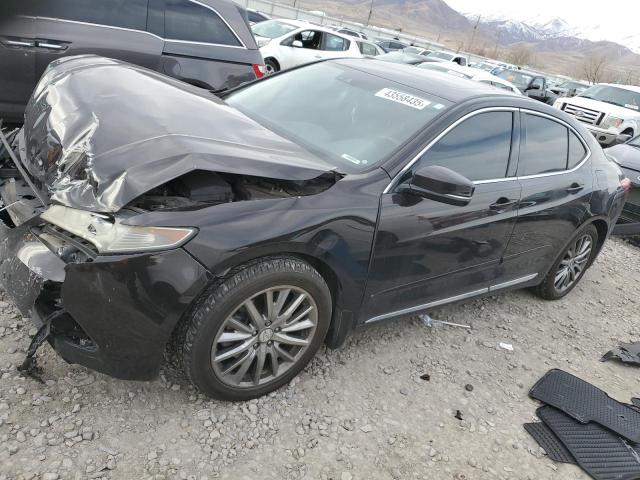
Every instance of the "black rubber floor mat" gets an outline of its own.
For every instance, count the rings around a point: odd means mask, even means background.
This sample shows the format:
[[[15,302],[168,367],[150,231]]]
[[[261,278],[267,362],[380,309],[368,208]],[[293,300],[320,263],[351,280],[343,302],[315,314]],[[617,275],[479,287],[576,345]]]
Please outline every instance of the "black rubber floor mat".
[[[525,423],[524,428],[533,438],[546,453],[549,458],[555,462],[573,464],[577,463],[570,452],[548,426],[543,423],[538,422],[536,423]]]
[[[539,400],[560,410],[582,423],[595,422],[613,431],[635,443],[640,443],[640,412],[609,397],[605,392],[590,384],[562,370],[553,369],[546,373],[532,388],[528,394],[533,398]]]
[[[581,468],[596,480],[635,480],[640,479],[640,453],[632,443],[594,422],[583,424],[577,421],[568,415],[552,407],[545,406],[537,409],[537,415],[554,433],[570,452]]]

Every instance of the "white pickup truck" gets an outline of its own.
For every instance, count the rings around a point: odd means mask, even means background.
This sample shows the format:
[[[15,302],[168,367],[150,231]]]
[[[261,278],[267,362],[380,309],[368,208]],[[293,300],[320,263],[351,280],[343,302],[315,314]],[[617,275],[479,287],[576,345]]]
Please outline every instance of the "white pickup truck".
[[[609,84],[599,84],[589,88],[577,96],[559,98],[553,105],[573,116],[587,127],[602,146],[610,146],[629,138],[640,134],[640,87],[636,86]]]

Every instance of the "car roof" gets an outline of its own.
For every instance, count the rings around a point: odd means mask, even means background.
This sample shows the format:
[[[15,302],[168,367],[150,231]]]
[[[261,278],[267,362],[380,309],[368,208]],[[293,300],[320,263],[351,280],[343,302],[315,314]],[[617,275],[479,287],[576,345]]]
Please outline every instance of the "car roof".
[[[638,93],[640,93],[640,88],[639,86],[627,85],[616,84],[606,83],[602,83],[597,85],[603,85],[620,88]]]
[[[423,69],[410,65],[391,63],[375,59],[356,58],[332,60],[338,63],[406,86],[423,92],[439,96],[454,103],[458,103],[470,98],[486,95],[513,97],[514,95],[505,91],[504,93],[490,85],[452,76],[443,72]]]
[[[299,20],[287,19],[279,19],[272,19],[272,21],[276,21],[289,24],[297,27],[297,29],[303,28],[307,28],[321,31],[333,34],[349,40],[353,40],[355,38],[339,32],[330,26],[325,26]],[[288,32],[288,34],[292,32]]]

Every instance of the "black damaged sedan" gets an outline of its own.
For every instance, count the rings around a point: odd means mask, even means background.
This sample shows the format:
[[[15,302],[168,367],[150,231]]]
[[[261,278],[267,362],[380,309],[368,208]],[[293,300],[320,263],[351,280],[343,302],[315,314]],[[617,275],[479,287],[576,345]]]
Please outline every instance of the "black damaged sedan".
[[[46,339],[64,359],[122,379],[151,379],[157,376],[164,352],[169,351],[198,389],[217,398],[237,400],[260,396],[285,384],[306,365],[323,342],[337,348],[354,327],[516,288],[532,287],[543,299],[560,299],[574,288],[599,253],[619,215],[626,196],[624,176],[583,126],[559,110],[488,86],[431,71],[363,59],[326,61],[291,70],[233,91],[221,99],[157,73],[109,59],[88,56],[70,58],[50,65],[28,104],[23,129],[2,134],[2,216],[0,280],[23,314],[40,326],[38,339]]]

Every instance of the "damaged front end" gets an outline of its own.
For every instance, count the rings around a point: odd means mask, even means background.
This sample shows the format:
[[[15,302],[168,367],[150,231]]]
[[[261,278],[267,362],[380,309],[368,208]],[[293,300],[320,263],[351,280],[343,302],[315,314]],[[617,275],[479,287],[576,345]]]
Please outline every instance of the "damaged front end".
[[[30,318],[40,329],[29,350],[30,356],[45,338],[64,359],[122,379],[150,380],[157,375],[164,349],[173,329],[212,279],[212,274],[183,246],[198,234],[198,225],[163,224],[164,211],[175,220],[175,212],[192,212],[238,202],[308,196],[327,190],[341,178],[334,168],[200,90],[146,70],[109,59],[87,56],[68,58],[52,63],[36,88],[26,110],[24,127],[18,131],[0,131],[0,286],[12,298],[23,316]],[[136,218],[154,215],[154,225],[139,225]]]

